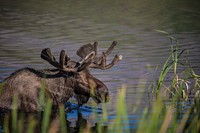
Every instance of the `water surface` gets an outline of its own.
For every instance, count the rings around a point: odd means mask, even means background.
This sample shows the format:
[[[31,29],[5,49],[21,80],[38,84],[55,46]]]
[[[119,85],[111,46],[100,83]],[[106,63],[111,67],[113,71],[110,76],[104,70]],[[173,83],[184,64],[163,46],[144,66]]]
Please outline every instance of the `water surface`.
[[[170,53],[171,44],[168,38],[164,35],[155,31],[157,29],[166,31],[178,39],[179,43],[180,49],[187,49],[189,53],[188,59],[190,63],[194,67],[197,74],[200,74],[200,22],[200,4],[199,0],[194,0],[190,1],[184,0],[170,0],[166,1],[162,0],[120,0],[108,0],[87,1],[59,0],[60,1],[52,0],[43,1],[39,0],[1,0],[0,5],[0,80],[2,80],[16,70],[25,67],[31,67],[37,69],[42,69],[51,68],[51,66],[40,58],[40,53],[42,49],[48,47],[52,49],[54,55],[58,57],[60,50],[64,48],[73,60],[79,60],[75,52],[81,45],[98,41],[99,43],[99,55],[104,49],[105,51],[114,40],[118,42],[118,45],[107,60],[111,61],[115,54],[123,54],[123,60],[109,70],[91,70],[94,76],[103,81],[109,89],[113,101],[107,104],[109,110],[108,114],[110,119],[115,116],[115,107],[118,91],[122,84],[127,85],[127,94],[126,98],[128,110],[130,118],[130,128],[135,128],[141,115],[143,109],[151,103],[147,95],[147,90],[149,82],[157,78],[160,71],[165,60]],[[135,112],[133,108],[140,105]],[[149,65],[153,68],[151,70],[147,69]],[[157,72],[152,71],[158,66]],[[182,70],[181,66],[178,71]]]

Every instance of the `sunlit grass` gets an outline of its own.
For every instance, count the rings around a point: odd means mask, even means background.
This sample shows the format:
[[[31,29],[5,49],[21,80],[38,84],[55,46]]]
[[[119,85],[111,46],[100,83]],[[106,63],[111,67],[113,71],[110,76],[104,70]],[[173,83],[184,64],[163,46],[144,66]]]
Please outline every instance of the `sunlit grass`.
[[[48,99],[47,98],[47,102],[45,107],[44,114],[42,122],[42,133],[46,133],[48,131],[50,118],[51,113],[52,109],[52,100]]]
[[[15,95],[13,97],[13,105],[12,103],[13,109],[11,113],[12,123],[12,131],[17,131],[17,111],[18,101],[18,97],[19,96]]]
[[[66,118],[64,109],[64,105],[61,105],[59,108],[59,117],[60,115],[59,119],[60,117],[61,132],[64,132],[62,133],[67,132],[67,127],[66,123],[67,125]]]
[[[35,118],[34,117],[30,117],[29,120],[28,128],[27,129],[27,133],[34,133],[34,130],[36,126],[37,122]],[[21,133],[23,131],[21,130],[17,133]]]
[[[119,91],[117,96],[116,107],[116,117],[117,118],[113,119],[113,123],[110,125],[109,126],[109,131],[114,132],[124,132],[128,133],[130,132],[128,128],[123,128],[128,125],[129,125],[128,120],[127,107],[125,98],[126,96],[126,87],[123,85],[121,89]],[[126,123],[126,124],[124,123],[125,121]]]

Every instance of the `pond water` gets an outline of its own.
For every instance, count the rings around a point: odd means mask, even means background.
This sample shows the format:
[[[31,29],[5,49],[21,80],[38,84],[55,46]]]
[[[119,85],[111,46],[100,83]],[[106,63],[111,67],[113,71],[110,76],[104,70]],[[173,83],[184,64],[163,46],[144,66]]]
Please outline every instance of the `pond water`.
[[[31,67],[37,69],[53,68],[39,57],[42,49],[47,47],[51,48],[55,56],[58,57],[60,50],[65,49],[72,59],[77,60],[79,59],[75,53],[80,46],[88,43],[99,42],[99,51],[106,50],[114,40],[119,43],[107,60],[111,61],[115,54],[119,54],[123,55],[123,60],[109,70],[91,70],[92,74],[106,84],[110,91],[112,101],[107,104],[109,119],[112,119],[115,115],[115,108],[118,92],[122,85],[126,85],[127,89],[126,102],[131,126],[128,128],[136,128],[144,108],[150,104],[146,89],[151,81],[158,78],[159,73],[163,65],[171,50],[171,44],[169,38],[155,30],[162,30],[167,32],[178,39],[180,48],[189,50],[188,59],[191,65],[195,67],[196,74],[200,74],[200,9],[200,0],[193,0],[189,1],[185,0],[150,0],[108,0],[99,0],[93,1],[87,0],[83,1],[65,0],[48,0],[44,1],[40,0],[0,0],[0,79],[1,81],[17,69],[25,67]],[[132,108],[140,106],[136,111]],[[158,66],[157,73],[153,70]],[[151,71],[147,68],[151,66]]]

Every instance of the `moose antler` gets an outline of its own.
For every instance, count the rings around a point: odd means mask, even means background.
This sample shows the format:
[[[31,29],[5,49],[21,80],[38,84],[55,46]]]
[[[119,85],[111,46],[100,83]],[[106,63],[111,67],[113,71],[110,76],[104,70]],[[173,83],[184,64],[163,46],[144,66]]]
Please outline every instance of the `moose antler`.
[[[41,58],[45,60],[51,64],[53,66],[63,71],[77,71],[77,68],[69,67],[71,68],[66,67],[66,65],[70,60],[70,59],[66,54],[64,50],[61,50],[60,55],[59,63],[57,62],[55,58],[52,54],[50,48],[46,48],[42,50],[41,54]]]
[[[83,70],[89,66],[91,64],[93,56],[94,56],[94,52],[89,53],[91,54],[86,55],[86,57],[82,59],[82,61],[80,62],[70,61],[70,59],[67,55],[64,50],[61,50],[60,55],[59,63],[57,62],[55,58],[52,54],[50,49],[48,48],[46,48],[42,50],[41,54],[41,58],[45,60],[51,64],[53,66],[63,71],[74,72],[78,72]]]
[[[95,44],[87,44],[82,46],[78,49],[76,53],[82,59],[78,62],[72,61],[70,61],[70,59],[67,55],[63,49],[62,51],[61,49],[59,62],[57,62],[55,58],[52,54],[50,48],[46,48],[42,50],[41,54],[41,58],[45,60],[55,67],[63,71],[79,72],[87,68],[92,68],[105,69],[109,69],[122,59],[122,56],[120,55],[115,55],[114,59],[112,60],[110,64],[106,64],[107,57],[112,51],[117,44],[116,40],[115,42],[114,40],[110,47],[105,51],[107,52],[102,52],[102,55],[99,57],[97,57],[97,47],[98,43],[96,42],[93,43]]]
[[[122,55],[115,55],[115,56],[111,63],[106,65],[106,58],[112,51],[117,44],[116,40],[115,42],[114,40],[110,47],[105,51],[107,52],[102,52],[102,55],[99,57],[97,57],[97,47],[98,43],[96,42],[94,42],[93,46],[92,44],[88,44],[84,45],[78,49],[77,54],[78,56],[82,58],[80,62],[85,58],[92,53],[94,54],[93,60],[89,66],[87,67],[93,68],[104,69],[102,70],[107,69],[108,69],[115,65],[118,62],[122,59]]]
[[[52,54],[50,48],[46,48],[42,50],[41,54],[41,58],[45,60],[55,67],[60,68],[61,70],[60,65],[56,60],[54,56]]]

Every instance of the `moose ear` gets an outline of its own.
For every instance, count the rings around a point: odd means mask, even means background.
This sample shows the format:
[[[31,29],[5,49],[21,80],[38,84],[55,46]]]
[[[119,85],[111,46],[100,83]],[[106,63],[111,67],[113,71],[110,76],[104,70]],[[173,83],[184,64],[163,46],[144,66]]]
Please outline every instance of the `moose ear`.
[[[87,69],[92,62],[95,54],[93,50],[92,52],[87,55],[85,56],[87,57],[85,57],[79,62],[80,66],[78,68],[78,72],[83,71],[81,70]]]
[[[91,43],[82,46],[78,49],[76,53],[79,57],[84,58],[89,54],[94,51],[96,56],[97,52],[97,47],[98,43],[96,42],[93,43],[95,44],[89,44]]]
[[[88,61],[83,63],[79,66],[77,71],[79,72],[83,70],[88,68],[88,66],[92,63],[92,59],[91,59]]]

